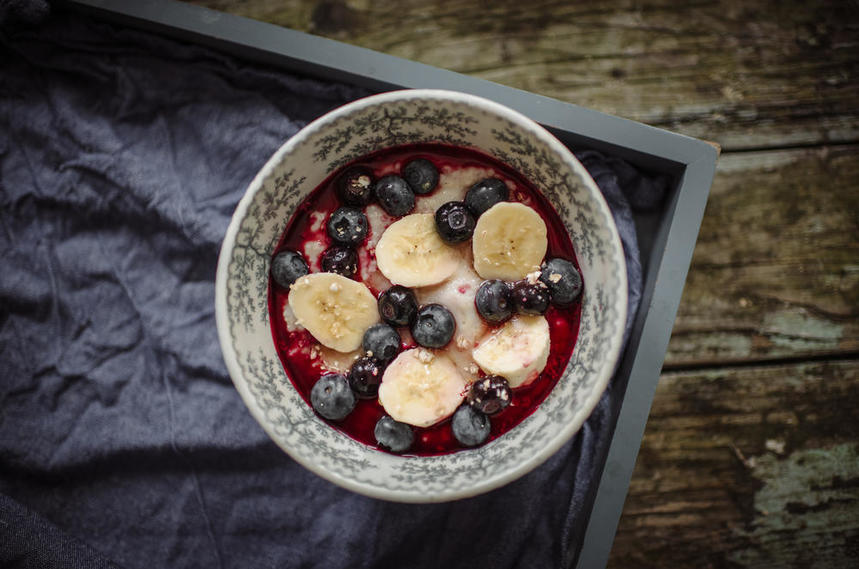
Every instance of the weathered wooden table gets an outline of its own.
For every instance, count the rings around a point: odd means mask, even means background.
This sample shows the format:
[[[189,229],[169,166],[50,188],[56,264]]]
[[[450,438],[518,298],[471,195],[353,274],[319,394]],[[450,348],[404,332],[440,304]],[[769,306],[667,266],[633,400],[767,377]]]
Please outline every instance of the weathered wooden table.
[[[439,0],[401,0],[392,4],[357,0],[192,0],[196,4],[278,24],[509,85],[719,143],[723,152],[611,559],[611,567],[859,567],[859,3],[849,2],[621,0],[603,2],[535,0],[468,3]]]

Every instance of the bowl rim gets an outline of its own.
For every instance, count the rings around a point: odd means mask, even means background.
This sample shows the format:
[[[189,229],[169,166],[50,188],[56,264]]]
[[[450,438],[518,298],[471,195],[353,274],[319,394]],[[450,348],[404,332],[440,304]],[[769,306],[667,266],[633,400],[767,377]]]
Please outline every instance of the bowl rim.
[[[398,89],[357,99],[329,111],[310,122],[284,142],[272,155],[249,183],[235,209],[222,242],[216,272],[215,293],[216,325],[222,353],[230,377],[250,413],[271,439],[294,460],[315,474],[342,487],[362,495],[392,501],[414,503],[428,503],[443,502],[475,496],[503,486],[527,474],[551,457],[579,431],[598,403],[618,365],[626,327],[628,307],[627,271],[622,243],[610,209],[599,187],[581,163],[566,146],[540,124],[519,112],[486,98],[457,91],[441,89]],[[254,197],[286,154],[329,123],[363,108],[398,101],[424,98],[451,100],[480,108],[524,128],[543,142],[573,170],[588,189],[606,223],[612,250],[619,254],[617,321],[621,323],[609,338],[606,359],[612,365],[602,365],[594,382],[594,387],[586,396],[572,420],[552,437],[548,443],[507,470],[454,491],[444,492],[393,490],[342,476],[294,452],[279,439],[252,395],[232,344],[227,303],[227,282],[230,259],[241,224]],[[421,457],[396,457],[405,460],[420,460]]]

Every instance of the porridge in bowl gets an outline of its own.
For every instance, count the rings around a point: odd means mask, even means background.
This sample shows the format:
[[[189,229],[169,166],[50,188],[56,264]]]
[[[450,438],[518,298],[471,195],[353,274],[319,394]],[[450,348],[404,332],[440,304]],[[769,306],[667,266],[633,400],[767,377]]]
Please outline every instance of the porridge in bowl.
[[[294,212],[273,254],[269,296],[269,318],[278,355],[300,397],[331,426],[359,442],[389,452],[421,456],[444,454],[482,445],[503,435],[532,413],[552,390],[571,357],[579,329],[583,285],[571,239],[555,209],[529,181],[511,167],[479,151],[440,144],[395,146],[360,158],[338,169],[316,188]]]

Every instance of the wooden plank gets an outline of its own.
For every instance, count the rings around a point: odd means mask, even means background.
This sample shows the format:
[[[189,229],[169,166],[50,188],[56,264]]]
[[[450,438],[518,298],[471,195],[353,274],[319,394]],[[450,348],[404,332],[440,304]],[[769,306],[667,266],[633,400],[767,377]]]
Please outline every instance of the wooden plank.
[[[293,28],[483,78],[719,143],[726,150],[853,141],[859,140],[859,7],[836,0],[816,2],[766,0],[761,2],[692,0],[616,0],[610,3],[546,0],[467,3],[442,0],[402,0],[394,7],[365,0],[297,0],[287,3],[270,0],[191,0],[198,4]]]
[[[686,567],[713,568],[856,567],[859,561],[859,426],[855,411],[859,405],[859,360],[667,373],[660,382],[609,565],[617,568]]]
[[[666,368],[689,365],[726,364],[739,361],[816,356],[827,354],[859,353],[859,147],[847,146],[796,150],[726,154],[720,159],[666,359]]]

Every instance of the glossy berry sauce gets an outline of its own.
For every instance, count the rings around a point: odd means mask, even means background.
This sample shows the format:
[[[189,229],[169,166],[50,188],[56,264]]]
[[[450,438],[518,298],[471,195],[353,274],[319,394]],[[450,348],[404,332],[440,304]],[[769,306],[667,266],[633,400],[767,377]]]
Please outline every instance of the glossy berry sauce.
[[[369,155],[336,171],[317,187],[299,207],[287,226],[275,253],[288,248],[304,253],[306,244],[316,241],[320,252],[332,243],[325,230],[326,217],[341,205],[334,191],[334,183],[339,173],[349,166],[359,165],[369,167],[377,179],[386,174],[399,172],[402,165],[415,158],[427,158],[442,172],[448,169],[475,167],[492,170],[492,175],[505,181],[511,189],[510,201],[519,201],[535,209],[543,218],[547,227],[548,244],[547,257],[562,257],[577,264],[570,238],[553,207],[525,178],[510,167],[477,151],[450,146],[433,144],[400,146]],[[500,413],[491,417],[491,430],[488,442],[506,433],[534,411],[549,394],[569,360],[578,335],[581,311],[580,301],[565,309],[551,306],[545,316],[550,328],[550,352],[547,365],[541,375],[529,385],[514,390],[511,404]],[[294,386],[309,405],[311,389],[319,377],[328,371],[312,347],[319,343],[305,330],[288,330],[283,318],[283,311],[288,299],[288,290],[278,286],[270,278],[268,304],[273,337],[281,362]],[[377,399],[360,400],[350,415],[340,422],[325,422],[358,441],[377,448],[373,427],[385,412]],[[415,428],[415,442],[406,455],[428,456],[450,453],[465,448],[453,437],[449,418],[428,428]],[[359,253],[360,264],[369,263],[372,252],[360,246]],[[311,272],[320,272],[319,262],[308,259]],[[370,287],[375,296],[383,292]],[[417,346],[403,344],[403,350]]]

